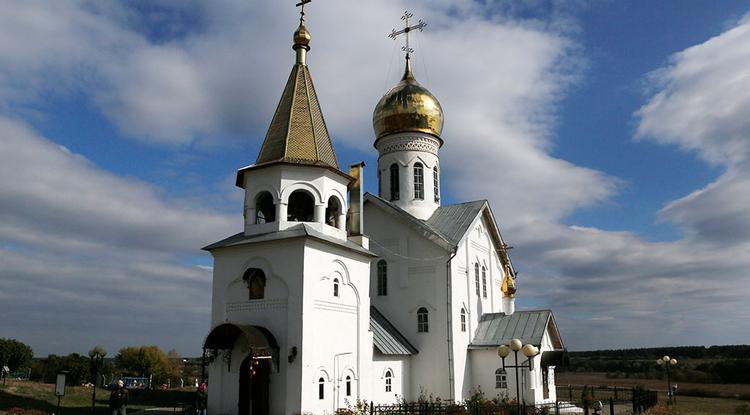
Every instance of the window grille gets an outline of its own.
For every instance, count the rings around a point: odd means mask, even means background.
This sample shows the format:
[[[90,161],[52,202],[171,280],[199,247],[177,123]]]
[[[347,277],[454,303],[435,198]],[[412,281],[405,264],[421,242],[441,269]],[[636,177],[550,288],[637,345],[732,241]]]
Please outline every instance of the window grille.
[[[505,370],[501,369],[497,369],[495,373],[496,377],[496,389],[507,389],[507,375]]]
[[[440,201],[439,180],[438,169],[436,165],[433,169],[433,173],[434,195],[434,200],[436,204]]]
[[[487,298],[487,282],[486,271],[486,267],[482,266],[482,294],[483,298]]]
[[[387,270],[387,264],[385,260],[380,260],[377,264],[377,290],[378,296],[386,296],[387,294],[388,279]]]
[[[422,307],[418,310],[417,314],[418,320],[418,332],[422,333],[423,332],[428,332],[428,312],[426,308]]]
[[[421,163],[416,163],[414,166],[414,198],[422,200],[424,199],[424,176],[423,167]]]
[[[480,289],[479,270],[479,264],[477,263],[476,262],[474,267],[475,273],[475,287],[476,295],[479,296],[480,294]]]

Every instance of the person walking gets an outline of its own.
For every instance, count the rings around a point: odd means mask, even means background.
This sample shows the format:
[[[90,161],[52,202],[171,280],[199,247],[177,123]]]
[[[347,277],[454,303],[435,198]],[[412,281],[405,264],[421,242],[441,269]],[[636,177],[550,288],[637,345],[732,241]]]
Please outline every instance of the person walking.
[[[196,392],[195,401],[196,415],[207,415],[207,388],[205,383],[201,383]]]
[[[117,387],[111,392],[109,400],[109,407],[112,411],[112,415],[126,415],[126,409],[128,401],[128,391],[124,386],[124,382],[121,380],[117,380]]]

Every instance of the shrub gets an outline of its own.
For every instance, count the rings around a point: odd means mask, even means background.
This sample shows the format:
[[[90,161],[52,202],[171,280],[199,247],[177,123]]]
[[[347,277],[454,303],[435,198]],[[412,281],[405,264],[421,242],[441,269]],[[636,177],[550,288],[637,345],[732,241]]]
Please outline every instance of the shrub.
[[[750,415],[750,405],[744,404],[737,406],[734,411],[734,415]]]

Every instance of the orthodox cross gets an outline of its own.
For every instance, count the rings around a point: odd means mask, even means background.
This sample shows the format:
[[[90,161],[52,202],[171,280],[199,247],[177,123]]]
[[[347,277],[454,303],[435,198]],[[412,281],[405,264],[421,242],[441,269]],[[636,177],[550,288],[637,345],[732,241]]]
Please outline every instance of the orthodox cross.
[[[414,15],[406,10],[404,14],[401,18],[405,23],[405,27],[400,30],[393,29],[391,33],[388,37],[395,40],[399,35],[404,34],[405,36],[405,46],[402,47],[402,51],[406,52],[406,59],[409,59],[410,53],[413,53],[415,51],[410,47],[409,38],[409,32],[413,30],[417,29],[422,32],[427,23],[420,19],[418,24],[410,26],[409,19]]]
[[[300,12],[301,17],[299,18],[302,20],[304,20],[304,8],[306,4],[311,3],[312,0],[301,0],[300,2],[295,5],[295,7],[301,7]]]

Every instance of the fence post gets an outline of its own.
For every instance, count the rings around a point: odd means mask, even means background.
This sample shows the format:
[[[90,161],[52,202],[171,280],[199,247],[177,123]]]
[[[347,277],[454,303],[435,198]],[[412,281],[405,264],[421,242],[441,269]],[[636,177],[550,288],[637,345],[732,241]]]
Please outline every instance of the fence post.
[[[555,415],[560,415],[559,401],[556,400],[555,405]]]
[[[611,415],[614,415],[614,402],[613,398],[610,398],[609,402],[610,412]]]
[[[583,402],[584,415],[589,415],[589,411],[588,402],[590,402],[586,399],[584,399]]]
[[[568,386],[569,392],[569,402],[573,402],[573,394],[572,385],[569,384]]]
[[[374,403],[372,400],[370,403],[370,412],[369,410],[370,415],[373,415],[374,413]]]

